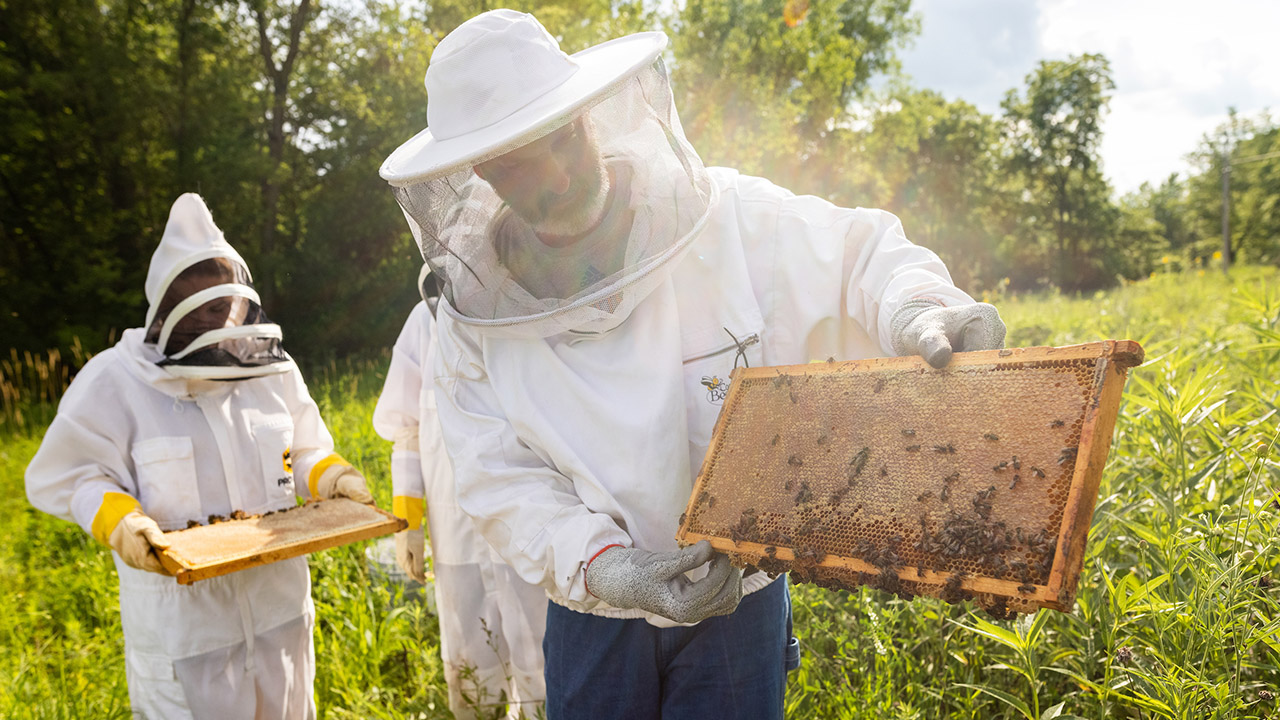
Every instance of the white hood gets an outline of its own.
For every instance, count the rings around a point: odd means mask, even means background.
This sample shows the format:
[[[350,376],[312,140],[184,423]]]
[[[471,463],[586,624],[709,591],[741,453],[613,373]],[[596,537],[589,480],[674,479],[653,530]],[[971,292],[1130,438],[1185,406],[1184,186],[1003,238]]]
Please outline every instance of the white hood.
[[[153,254],[145,285],[148,308],[143,343],[154,347],[163,371],[179,377],[207,380],[229,380],[260,376],[288,370],[294,365],[282,348],[282,332],[264,313],[246,263],[217,227],[206,204],[198,195],[187,193],[175,200],[161,241]]]
[[[238,252],[227,242],[223,233],[215,224],[210,211],[201,197],[193,192],[180,195],[173,205],[160,243],[153,254],[144,287],[148,305],[148,311],[144,328],[150,327],[161,299],[176,276],[183,270],[199,261],[216,257],[224,257],[239,265],[248,273],[248,266]]]

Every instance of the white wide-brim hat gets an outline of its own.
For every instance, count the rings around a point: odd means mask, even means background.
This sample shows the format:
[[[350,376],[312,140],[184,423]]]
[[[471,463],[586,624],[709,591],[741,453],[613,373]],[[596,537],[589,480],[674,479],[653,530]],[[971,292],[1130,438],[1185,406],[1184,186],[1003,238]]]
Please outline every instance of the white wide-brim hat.
[[[443,39],[434,51],[424,80],[428,91],[428,127],[397,148],[382,164],[379,175],[394,186],[405,186],[461,171],[540,138],[609,96],[641,70],[651,65],[668,44],[667,36],[660,32],[643,32],[608,41],[568,56],[534,16],[509,10],[493,10],[466,21]]]

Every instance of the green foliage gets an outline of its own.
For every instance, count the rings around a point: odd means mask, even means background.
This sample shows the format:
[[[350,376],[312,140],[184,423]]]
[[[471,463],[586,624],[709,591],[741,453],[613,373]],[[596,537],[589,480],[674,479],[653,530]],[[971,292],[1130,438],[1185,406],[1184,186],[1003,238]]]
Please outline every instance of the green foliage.
[[[1023,182],[1028,195],[1021,213],[1029,241],[1039,245],[1046,254],[1041,269],[1056,286],[1069,290],[1104,286],[1114,275],[1113,262],[1115,211],[1110,201],[1110,191],[1096,159],[1101,140],[1101,119],[1114,86],[1109,63],[1102,55],[1087,54],[1064,61],[1042,61],[1028,77],[1025,96],[1011,89],[1003,103],[1010,158],[1009,167]]]
[[[871,590],[833,592],[806,585],[792,587],[796,627],[804,653],[801,668],[790,676],[786,701],[789,718],[1254,718],[1274,715],[1280,655],[1280,540],[1280,386],[1280,274],[1273,268],[1241,267],[1226,284],[1219,273],[1202,270],[1158,272],[1153,278],[1083,298],[1051,293],[993,297],[1010,327],[1010,343],[1063,345],[1106,338],[1137,338],[1147,350],[1147,363],[1131,373],[1099,495],[1074,613],[1044,612],[1009,622],[992,622],[972,607],[919,598],[909,602]],[[38,431],[4,429],[0,450],[0,612],[0,717],[128,717],[114,574],[109,554],[75,526],[45,516],[25,504],[21,473],[38,446]],[[435,618],[370,572],[361,543],[311,556],[317,612],[317,696],[323,718],[448,718]],[[380,505],[390,501],[389,446],[374,434],[368,422],[388,361],[385,357],[309,365],[309,386],[343,454],[366,472]],[[50,418],[48,401],[25,399],[31,417]]]
[[[862,94],[873,75],[896,67],[895,51],[919,29],[918,19],[908,13],[909,0],[844,0],[840,2],[788,2],[784,0],[750,0],[745,2],[689,1],[667,22],[674,58],[672,73],[681,117],[688,136],[708,165],[729,165],[805,192],[830,192],[836,189],[833,177],[843,169],[825,155],[836,146],[834,129],[846,121],[850,104]],[[789,5],[808,9],[791,24],[786,20]]]
[[[5,0],[0,41],[0,336],[19,351],[67,350],[75,337],[95,352],[144,316],[143,277],[173,200],[183,191],[201,192],[227,236],[248,260],[269,315],[287,329],[286,345],[298,354],[338,357],[391,343],[401,318],[385,309],[412,303],[419,256],[399,210],[377,172],[382,159],[426,124],[422,76],[437,41],[464,20],[505,3],[494,0],[368,0],[339,4],[297,0],[77,0],[55,7],[32,0]],[[901,216],[908,236],[940,252],[961,285],[975,293],[999,288],[1090,290],[1146,276],[1171,255],[1176,263],[1208,262],[1220,247],[1222,158],[1232,162],[1231,236],[1240,261],[1280,264],[1280,132],[1268,116],[1233,118],[1194,154],[1195,172],[1114,201],[1097,160],[1102,114],[1113,86],[1108,61],[1097,54],[1044,62],[1010,93],[997,116],[907,85],[897,74],[897,52],[919,29],[908,0],[749,0],[694,0],[673,5],[630,0],[528,0],[513,7],[536,13],[569,52],[630,32],[662,28],[670,32],[673,87],[687,133],[708,164],[726,164],[845,206],[884,207]],[[874,79],[888,77],[882,91],[870,91]]]
[[[912,241],[936,251],[948,265],[958,285],[971,290],[993,286],[1010,272],[999,251],[1000,229],[1008,202],[1001,178],[998,151],[1001,131],[996,121],[963,101],[948,102],[935,92],[896,89],[890,102],[878,108],[870,120],[873,129],[862,140],[855,170],[846,181],[861,191],[854,194],[867,198],[858,204],[886,208],[903,218]]]
[[[1242,117],[1233,110],[1225,123],[1204,139],[1191,158],[1198,172],[1186,181],[1187,203],[1183,213],[1184,221],[1194,229],[1196,242],[1189,248],[1188,256],[1205,259],[1221,251],[1223,183],[1224,162],[1230,164],[1228,215],[1233,261],[1280,263],[1280,127],[1265,111],[1254,117]]]

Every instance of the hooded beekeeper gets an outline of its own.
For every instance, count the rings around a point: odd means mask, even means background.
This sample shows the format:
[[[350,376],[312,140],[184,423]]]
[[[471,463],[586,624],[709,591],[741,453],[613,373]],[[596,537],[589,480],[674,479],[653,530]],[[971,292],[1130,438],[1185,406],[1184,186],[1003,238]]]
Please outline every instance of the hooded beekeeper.
[[[897,218],[884,211],[842,208],[724,168],[706,168],[682,132],[663,61],[666,35],[650,32],[615,39],[569,56],[531,15],[496,9],[463,23],[437,45],[426,72],[428,127],[396,150],[382,166],[426,260],[442,283],[435,378],[440,424],[454,467],[458,502],[507,564],[549,594],[545,649],[548,718],[782,718],[786,668],[798,663],[785,576],[744,575],[705,542],[679,549],[673,537],[710,439],[732,368],[919,353],[936,366],[946,365],[953,351],[1001,347],[1005,329],[996,310],[957,290],[937,255],[908,241]]]
[[[497,556],[475,529],[473,520],[458,508],[452,470],[444,448],[430,374],[436,345],[435,298],[428,294],[434,283],[425,264],[418,280],[424,300],[414,306],[394,346],[383,388],[371,418],[377,434],[393,442],[391,461],[394,512],[410,524],[395,536],[397,564],[412,578],[425,583],[424,518],[429,535],[442,660],[451,711],[458,720],[492,716],[506,705],[509,718],[537,718],[545,695],[541,646],[548,599],[539,587],[525,582]]]
[[[298,557],[183,586],[165,572],[156,553],[169,545],[164,533],[239,510],[252,515],[294,507],[299,498],[344,496],[371,503],[364,477],[333,451],[333,441],[291,357],[283,350],[281,329],[265,316],[244,260],[226,240],[198,194],[178,197],[146,277],[147,318],[143,327],[126,330],[117,345],[93,357],[76,376],[26,473],[27,498],[38,509],[77,524],[112,550],[118,575],[127,682],[133,714],[145,718],[314,718],[314,614],[307,560]]]

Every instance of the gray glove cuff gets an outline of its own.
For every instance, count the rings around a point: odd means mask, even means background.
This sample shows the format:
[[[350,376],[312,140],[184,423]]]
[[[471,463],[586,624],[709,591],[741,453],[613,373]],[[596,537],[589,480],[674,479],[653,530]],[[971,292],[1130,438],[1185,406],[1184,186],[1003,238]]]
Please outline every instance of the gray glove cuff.
[[[906,349],[903,340],[903,334],[905,330],[920,314],[929,310],[945,307],[940,301],[922,298],[916,298],[907,301],[894,312],[890,321],[890,335],[893,353],[897,356],[914,354]]]

